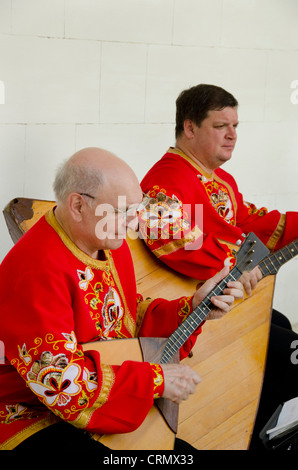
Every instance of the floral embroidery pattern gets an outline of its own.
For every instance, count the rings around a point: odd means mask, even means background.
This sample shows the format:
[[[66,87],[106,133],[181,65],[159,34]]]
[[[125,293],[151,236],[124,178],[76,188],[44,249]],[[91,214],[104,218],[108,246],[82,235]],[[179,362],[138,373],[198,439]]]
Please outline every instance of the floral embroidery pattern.
[[[81,371],[80,367],[76,364],[72,364],[63,369],[51,366],[42,368],[36,376],[36,380],[28,380],[27,384],[34,393],[45,400],[46,404],[53,407],[56,403],[60,406],[65,406],[70,401],[72,396],[76,395],[81,392],[81,386],[76,383]],[[34,376],[32,370],[30,376]]]
[[[31,362],[32,361],[32,357],[31,356],[27,351],[27,349],[25,343],[24,343],[22,347],[18,346],[18,349],[20,357],[21,357],[25,364],[27,364]]]
[[[39,416],[39,412],[35,410],[30,410],[25,406],[21,404],[17,403],[18,404],[8,405],[5,406],[6,412],[6,414],[4,414],[3,410],[0,414],[0,423],[10,424],[16,421],[16,420],[27,419],[33,419]]]
[[[85,271],[77,271],[80,280],[79,283],[79,287],[86,292],[84,299],[86,303],[90,308],[89,312],[91,317],[95,322],[95,326],[100,333],[101,339],[107,339],[113,337],[126,337],[121,330],[122,328],[124,313],[124,307],[119,293],[116,288],[115,283],[108,268],[103,274],[101,282],[97,282],[93,285],[94,274],[91,268],[87,267]]]
[[[180,238],[182,232],[189,230],[190,224],[188,221],[188,214],[184,211],[182,202],[174,195],[170,197],[166,195],[166,191],[164,189],[160,190],[159,186],[155,186],[149,194],[144,200],[142,205],[143,207],[139,214],[139,225],[142,237],[150,243],[150,240],[169,239],[175,238],[178,233]]]
[[[190,297],[185,297],[181,298],[180,302],[181,306],[179,309],[178,314],[180,318],[181,318],[183,322],[187,316],[191,313],[191,302],[192,296],[188,296]]]
[[[97,389],[98,386],[97,375],[95,372],[90,372],[88,369],[84,368],[83,375],[83,379],[85,382],[87,389],[91,392]]]
[[[87,290],[88,288],[89,283],[94,277],[94,275],[90,267],[88,267],[84,270],[86,271],[77,270],[78,275],[80,280],[79,285],[80,289]]]
[[[231,251],[228,251],[227,254],[227,256],[224,261],[224,266],[228,266],[230,269],[235,266],[236,262],[236,259],[234,255]]]
[[[64,345],[65,349],[74,352],[76,351],[77,345],[76,337],[74,332],[70,333],[72,334],[62,333],[62,334],[67,341]]]
[[[244,205],[247,207],[248,211],[248,215],[256,214],[261,217],[268,213],[268,209],[264,207],[257,209],[257,208],[253,203],[245,202],[244,200]]]
[[[198,177],[202,183],[213,207],[220,216],[228,223],[232,225],[236,224],[233,205],[228,191],[226,187],[214,179],[208,179],[204,176],[199,174]]]
[[[27,369],[26,365],[30,364],[33,359],[33,356],[37,356],[38,354],[38,348],[41,344],[43,339],[39,338],[35,338],[34,343],[38,346],[31,348],[28,350],[26,345],[25,342],[21,348],[18,344],[18,346],[19,358],[15,358],[11,360],[11,364],[16,367],[20,375],[24,375],[26,373]]]
[[[154,399],[155,399],[159,398],[162,394],[164,389],[164,380],[161,366],[157,364],[154,364],[150,363],[154,375],[153,382],[154,386],[153,391],[154,389]]]
[[[88,406],[89,401],[94,394],[98,387],[97,372],[91,372],[84,366],[83,371],[78,361],[82,356],[82,351],[77,349],[77,341],[74,332],[69,333],[62,333],[63,339],[57,339],[51,334],[47,334],[44,341],[39,337],[34,342],[40,346],[28,351],[34,351],[34,356],[39,356],[39,359],[33,360],[33,354],[29,355],[25,343],[19,350],[19,356],[20,360],[17,358],[12,361],[16,366],[21,374],[25,375],[25,368],[21,365],[24,360],[26,364],[26,378],[27,384],[31,391],[41,399],[47,407],[56,407],[54,412],[64,418],[69,419],[70,415],[78,412],[83,407]],[[20,419],[27,410],[21,405],[15,404],[9,415],[5,418],[10,420]],[[46,345],[51,347],[52,350],[43,350]],[[72,405],[70,409],[65,406],[71,401]],[[68,356],[63,350],[68,351]],[[56,355],[55,350],[60,350]]]
[[[105,339],[109,336],[110,331],[114,330],[117,332],[117,336],[121,336],[122,319],[124,315],[124,310],[121,304],[120,297],[117,292],[114,288],[110,288],[104,299],[104,303],[102,311],[103,319],[103,330],[102,334]]]

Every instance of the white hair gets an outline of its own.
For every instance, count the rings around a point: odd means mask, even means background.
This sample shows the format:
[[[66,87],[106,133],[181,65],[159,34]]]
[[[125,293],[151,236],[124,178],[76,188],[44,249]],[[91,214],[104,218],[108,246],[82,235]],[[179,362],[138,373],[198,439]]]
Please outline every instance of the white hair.
[[[94,196],[98,193],[98,190],[103,181],[103,175],[97,170],[86,166],[75,164],[69,159],[58,168],[54,182],[53,187],[57,203],[58,202],[65,202],[68,196],[73,192],[80,193],[87,193]]]

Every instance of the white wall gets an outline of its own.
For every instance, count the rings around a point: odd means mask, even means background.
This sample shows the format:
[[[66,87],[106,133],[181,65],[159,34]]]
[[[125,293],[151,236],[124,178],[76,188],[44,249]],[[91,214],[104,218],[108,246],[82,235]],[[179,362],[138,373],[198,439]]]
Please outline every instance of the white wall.
[[[297,169],[298,139],[298,105],[291,101],[291,83],[298,78],[298,0],[0,0],[0,79],[5,85],[5,104],[0,104],[0,204],[2,208],[11,199],[17,196],[52,199],[52,180],[57,165],[77,149],[92,145],[104,147],[114,152],[131,164],[140,179],[152,165],[174,141],[175,100],[180,90],[201,82],[217,84],[232,92],[240,102],[239,115],[240,121],[238,145],[232,160],[225,168],[234,174],[246,199],[281,211],[298,209]],[[274,306],[287,313],[293,323],[298,322],[296,291],[298,263],[296,258],[279,271]],[[0,262],[12,245],[2,216],[0,222]]]

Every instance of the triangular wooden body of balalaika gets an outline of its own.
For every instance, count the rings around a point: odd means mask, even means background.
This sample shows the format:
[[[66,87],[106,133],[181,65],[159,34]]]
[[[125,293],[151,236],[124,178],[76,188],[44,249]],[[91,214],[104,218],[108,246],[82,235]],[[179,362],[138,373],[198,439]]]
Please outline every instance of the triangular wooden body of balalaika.
[[[178,421],[178,405],[162,398],[156,400],[143,423],[133,432],[122,434],[104,435],[100,436],[96,434],[92,437],[111,449],[118,450],[172,450],[174,447],[175,435],[177,431]],[[134,338],[130,339],[118,339],[106,341],[91,342],[83,345],[83,350],[95,350],[99,351],[102,363],[117,365],[121,365],[125,360],[142,361],[158,363],[167,340],[162,338]],[[178,353],[172,358],[171,362],[179,362]]]

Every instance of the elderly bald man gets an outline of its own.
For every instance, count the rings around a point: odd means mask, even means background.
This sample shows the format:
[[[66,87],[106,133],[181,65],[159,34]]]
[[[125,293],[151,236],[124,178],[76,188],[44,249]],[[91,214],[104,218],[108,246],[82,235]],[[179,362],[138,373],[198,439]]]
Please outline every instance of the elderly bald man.
[[[136,176],[125,162],[109,152],[98,148],[87,148],[76,153],[58,170],[54,184],[57,205],[30,229],[10,251],[0,267],[0,292],[1,338],[4,342],[7,362],[0,370],[0,448],[20,450],[46,442],[47,446],[58,443],[60,435],[63,449],[70,449],[77,444],[81,449],[94,448],[102,450],[101,445],[89,437],[91,433],[104,434],[130,432],[139,427],[152,406],[154,399],[161,396],[178,403],[194,392],[201,379],[194,370],[183,364],[162,365],[125,360],[121,366],[103,364],[97,351],[83,351],[82,344],[92,341],[141,336],[168,337],[182,321],[186,313],[191,311],[227,273],[225,270],[210,280],[190,298],[185,297],[171,301],[160,299],[145,301],[137,294],[133,266],[129,250],[124,238],[127,227],[133,225],[143,195]],[[209,317],[220,317],[229,311],[234,299],[244,296],[241,284],[235,281],[229,284],[222,296],[213,298],[214,309]],[[181,359],[188,354],[200,332],[200,327],[179,350]]]

